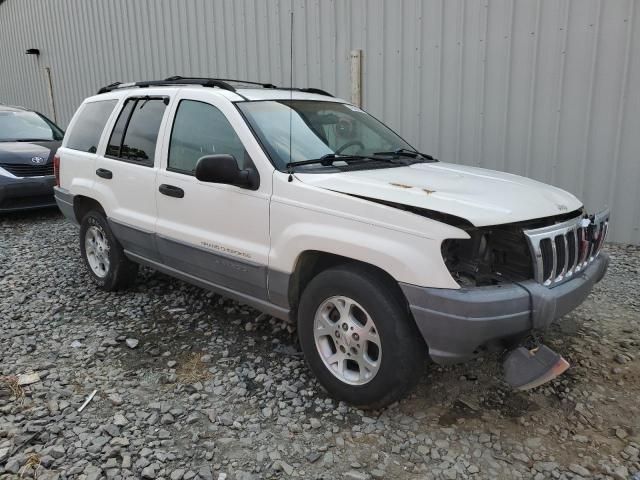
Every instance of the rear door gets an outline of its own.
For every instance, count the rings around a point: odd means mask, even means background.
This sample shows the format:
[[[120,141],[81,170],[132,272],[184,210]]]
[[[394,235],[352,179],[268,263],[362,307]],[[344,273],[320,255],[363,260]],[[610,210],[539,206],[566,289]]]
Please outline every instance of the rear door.
[[[166,95],[153,95],[149,96],[133,95],[121,100],[119,114],[112,124],[104,152],[98,156],[95,166],[95,190],[99,192],[101,202],[105,210],[114,233],[127,251],[151,259],[158,259],[154,238],[154,231],[157,214],[155,194],[156,175],[159,167],[157,141],[159,131],[165,119],[167,108],[170,101],[170,93]]]
[[[92,196],[95,179],[95,165],[98,148],[106,126],[114,110],[117,106],[119,100],[111,98],[84,103],[75,114],[64,137],[63,146],[57,151],[61,158],[61,172],[60,177],[61,187],[75,195],[83,195]]]
[[[269,202],[271,191],[271,173],[261,172],[260,187],[254,191],[231,185],[201,182],[193,176],[197,160],[203,156],[211,154],[233,154],[241,169],[257,167],[252,160],[262,152],[239,113],[229,100],[210,94],[210,89],[203,89],[202,93],[186,89],[176,99],[171,110],[171,119],[163,136],[167,140],[163,154],[163,166],[158,173],[156,190],[158,210],[157,243],[164,264],[217,286],[229,293],[236,292],[256,300],[267,300],[267,271],[269,248]]]

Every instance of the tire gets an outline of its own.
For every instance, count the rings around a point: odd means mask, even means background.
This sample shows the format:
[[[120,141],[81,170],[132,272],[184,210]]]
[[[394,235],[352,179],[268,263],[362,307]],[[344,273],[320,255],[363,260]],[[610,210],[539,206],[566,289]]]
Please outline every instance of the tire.
[[[398,289],[391,281],[373,268],[356,264],[347,264],[323,271],[310,281],[302,294],[298,310],[298,334],[301,346],[309,366],[323,387],[335,398],[364,409],[379,409],[401,399],[416,385],[422,374],[426,356],[426,346],[411,316],[405,301]]]
[[[124,289],[133,284],[137,275],[138,265],[126,258],[122,247],[113,234],[103,213],[96,210],[91,210],[82,218],[79,238],[81,254],[85,265],[94,283],[101,289],[108,291],[112,291]]]

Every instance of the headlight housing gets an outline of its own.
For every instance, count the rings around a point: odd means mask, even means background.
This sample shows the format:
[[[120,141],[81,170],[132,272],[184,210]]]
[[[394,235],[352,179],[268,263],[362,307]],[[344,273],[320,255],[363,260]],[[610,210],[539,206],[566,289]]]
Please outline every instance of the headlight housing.
[[[467,239],[450,239],[443,242],[441,248],[443,258],[447,267],[456,281],[462,286],[474,286],[493,285],[505,280],[522,281],[533,277],[532,262],[529,248],[521,228],[506,227],[494,227],[466,229],[471,238]]]

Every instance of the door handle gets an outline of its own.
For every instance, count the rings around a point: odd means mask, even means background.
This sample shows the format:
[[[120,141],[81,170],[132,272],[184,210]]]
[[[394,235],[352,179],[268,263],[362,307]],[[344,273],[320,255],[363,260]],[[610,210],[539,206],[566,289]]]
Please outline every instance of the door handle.
[[[97,175],[102,178],[107,179],[112,179],[113,175],[111,171],[106,169],[100,168],[99,167],[96,171],[96,175]]]
[[[163,194],[171,197],[180,198],[184,198],[184,190],[178,187],[172,185],[164,184],[159,185],[159,192]]]

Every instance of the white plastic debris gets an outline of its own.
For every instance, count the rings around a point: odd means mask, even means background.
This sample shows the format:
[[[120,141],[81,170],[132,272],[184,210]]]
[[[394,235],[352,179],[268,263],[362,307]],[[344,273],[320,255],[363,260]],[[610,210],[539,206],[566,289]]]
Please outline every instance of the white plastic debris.
[[[88,405],[91,400],[93,399],[97,392],[97,390],[94,390],[87,398],[83,404],[77,409],[78,413],[82,412],[84,408]]]
[[[30,373],[22,374],[18,375],[18,385],[24,386],[26,385],[30,385],[32,384],[40,381],[40,377],[38,373],[34,372],[35,373]]]

